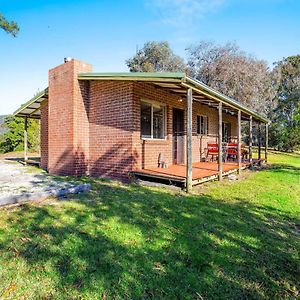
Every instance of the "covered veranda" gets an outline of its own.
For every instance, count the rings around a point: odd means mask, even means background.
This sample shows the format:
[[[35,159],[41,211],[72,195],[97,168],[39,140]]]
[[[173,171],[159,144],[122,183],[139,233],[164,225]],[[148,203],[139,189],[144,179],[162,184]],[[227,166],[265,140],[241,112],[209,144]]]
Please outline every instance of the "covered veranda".
[[[242,169],[255,164],[260,164],[267,161],[268,137],[268,128],[269,120],[263,116],[238,102],[224,95],[202,83],[190,77],[183,73],[117,73],[83,73],[78,75],[80,80],[118,80],[123,81],[128,80],[138,82],[146,82],[153,85],[157,88],[166,90],[171,93],[178,95],[185,101],[186,109],[186,139],[185,164],[174,165],[170,165],[166,168],[145,168],[133,171],[133,174],[137,176],[175,181],[184,183],[187,192],[191,192],[194,185],[207,181],[217,179],[221,181],[223,177],[233,172],[240,173]],[[198,102],[215,109],[218,115],[218,133],[216,137],[217,143],[217,162],[211,162],[209,161],[192,163],[192,137],[193,103]],[[224,160],[224,149],[222,131],[223,114],[228,114],[236,117],[238,130],[236,140],[236,149],[237,153],[235,161],[228,161]],[[247,159],[242,160],[242,122],[247,123],[248,131],[248,148]],[[253,145],[254,141],[253,130],[256,126],[257,159],[253,155]]]
[[[45,105],[48,100],[48,87],[35,95],[34,97],[24,104],[18,109],[13,113],[13,116],[20,117],[24,119],[24,133],[23,137],[24,141],[24,163],[25,165],[29,163],[32,164],[38,164],[37,159],[33,160],[28,157],[28,119],[33,119],[40,120],[41,118],[41,108]]]

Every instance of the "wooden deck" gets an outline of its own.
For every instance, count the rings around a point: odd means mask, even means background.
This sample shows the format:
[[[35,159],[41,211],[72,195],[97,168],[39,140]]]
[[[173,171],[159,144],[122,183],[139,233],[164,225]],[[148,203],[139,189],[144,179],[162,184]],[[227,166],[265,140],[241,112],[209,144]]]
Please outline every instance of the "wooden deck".
[[[148,178],[166,180],[173,182],[184,183],[186,179],[186,165],[171,165],[166,168],[151,168],[138,170],[133,172],[136,176],[141,176],[144,178]],[[198,162],[193,164],[193,185],[199,184],[208,181],[216,179],[218,176],[218,166],[217,162]],[[238,165],[234,162],[223,163],[223,175],[225,176],[238,170]],[[242,170],[249,166],[249,162],[242,162]]]

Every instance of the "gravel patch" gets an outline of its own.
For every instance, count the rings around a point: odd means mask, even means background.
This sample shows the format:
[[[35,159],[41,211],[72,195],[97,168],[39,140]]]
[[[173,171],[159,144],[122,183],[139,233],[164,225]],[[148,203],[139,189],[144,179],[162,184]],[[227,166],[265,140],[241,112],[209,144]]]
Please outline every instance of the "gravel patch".
[[[60,197],[64,197],[70,194],[76,194],[89,191],[91,187],[90,184],[74,184],[69,182],[57,181],[50,176],[43,172],[38,170],[34,172],[27,167],[20,164],[4,160],[0,160],[0,206],[18,203],[26,201],[31,201],[42,200],[51,196]]]

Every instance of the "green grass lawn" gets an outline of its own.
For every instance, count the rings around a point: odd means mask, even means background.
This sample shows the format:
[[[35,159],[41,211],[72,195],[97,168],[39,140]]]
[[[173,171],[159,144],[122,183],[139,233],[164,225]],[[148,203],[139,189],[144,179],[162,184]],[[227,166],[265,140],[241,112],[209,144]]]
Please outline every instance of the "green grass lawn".
[[[299,260],[300,242],[300,155],[274,153],[269,156],[273,167],[260,171],[244,171],[243,179],[233,182],[213,182],[199,188],[197,194],[188,196],[181,192],[162,188],[143,187],[102,180],[81,179],[92,183],[92,192],[87,195],[80,195],[64,201],[47,201],[37,204],[28,204],[13,208],[0,210],[0,299],[230,299],[300,299],[300,264]]]

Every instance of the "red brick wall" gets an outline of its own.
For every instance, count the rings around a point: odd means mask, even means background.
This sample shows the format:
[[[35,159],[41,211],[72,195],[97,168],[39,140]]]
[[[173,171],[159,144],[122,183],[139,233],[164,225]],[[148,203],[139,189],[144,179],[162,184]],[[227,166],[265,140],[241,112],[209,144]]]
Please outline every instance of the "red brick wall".
[[[73,124],[73,134],[74,156],[74,175],[80,175],[89,174],[89,121],[88,117],[89,107],[89,81],[81,81],[80,83],[76,82],[75,86],[74,95],[73,101],[74,101],[73,111],[74,115]],[[80,72],[80,69],[75,69],[75,74]]]
[[[101,81],[94,81],[90,83],[90,108],[89,112],[90,132],[90,174],[95,176],[99,175],[109,177],[128,178],[128,172],[132,170],[132,166],[136,158],[136,154],[132,152],[132,133],[134,120],[133,115],[134,110],[132,105],[133,99],[133,82]]]
[[[152,85],[147,83],[134,83],[134,105],[135,109],[134,120],[133,144],[133,148],[136,153],[138,158],[134,166],[136,169],[153,167],[157,167],[158,163],[158,157],[161,152],[163,154],[167,162],[172,163],[172,110],[174,107],[184,109],[184,102],[179,102],[180,97],[170,93],[160,88],[156,88]],[[140,104],[142,99],[159,102],[166,104],[167,115],[166,128],[166,140],[159,141],[151,140],[141,140],[140,125]]]
[[[41,111],[40,130],[40,145],[41,159],[40,166],[45,170],[49,169],[48,168],[48,100],[44,100],[42,104],[41,105]]]
[[[177,108],[185,110],[185,100],[180,101],[180,97],[146,83],[136,83],[125,81],[94,81],[90,83],[90,90],[89,119],[90,127],[89,148],[90,174],[96,176],[98,175],[110,177],[127,178],[129,172],[134,169],[153,167],[157,167],[159,154],[163,153],[169,165],[173,163],[173,156],[172,145],[173,141],[172,128],[173,108]],[[207,143],[217,141],[216,136],[218,133],[218,114],[217,110],[201,104],[194,102],[193,107],[193,161],[195,162],[205,158]],[[142,140],[140,132],[140,105],[141,99],[159,102],[166,104],[167,115],[166,140]],[[208,115],[209,123],[209,134],[214,136],[204,136],[202,137],[197,135],[197,115]],[[223,114],[223,119],[232,122],[232,132],[235,132],[234,117]]]
[[[85,103],[86,94],[82,91],[82,87],[77,79],[77,73],[82,72],[90,72],[93,66],[78,61],[72,60],[49,71],[49,117],[48,132],[49,136],[48,159],[48,169],[49,173],[66,175],[70,174],[75,175],[80,175],[85,173],[88,165],[88,122]]]
[[[147,83],[140,83],[125,81],[78,81],[77,74],[81,72],[91,72],[91,65],[76,61],[71,61],[49,71],[49,104],[42,109],[42,131],[41,163],[44,168],[48,167],[49,173],[79,175],[86,174],[109,177],[128,178],[128,173],[134,169],[153,167],[157,167],[159,154],[163,153],[169,165],[173,163],[173,156],[172,145],[173,141],[172,128],[173,108],[185,109],[186,101],[175,95]],[[205,149],[208,142],[217,142],[216,136],[218,132],[218,110],[194,102],[193,107],[193,162],[205,158]],[[166,104],[166,140],[142,140],[140,134],[140,104],[142,99],[154,101]],[[209,137],[202,137],[197,135],[197,115],[207,115],[209,119]],[[223,113],[224,119],[232,123],[232,134],[236,133],[236,118]],[[47,115],[50,119],[47,124]],[[44,137],[48,135],[48,140]]]
[[[159,88],[155,88],[153,85],[146,83],[134,83],[134,115],[133,150],[136,154],[137,159],[134,165],[134,169],[157,167],[158,163],[158,157],[161,152],[164,156],[168,164],[173,164],[173,150],[172,146],[173,140],[172,134],[173,126],[173,108],[178,108],[186,111],[186,100],[180,101],[181,97],[177,96]],[[196,162],[205,159],[207,143],[210,142],[217,143],[218,125],[218,112],[217,110],[206,105],[202,105],[198,102],[193,102],[193,137],[192,142],[193,154],[193,162]],[[166,104],[167,116],[166,140],[159,141],[155,140],[141,140],[140,135],[140,103],[142,99],[164,103]],[[208,123],[209,136],[201,136],[197,134],[197,115],[207,115],[209,124]],[[231,123],[232,129],[232,134],[236,136],[236,117],[231,116],[223,113],[223,120]],[[186,122],[186,115],[184,118],[184,122]]]

